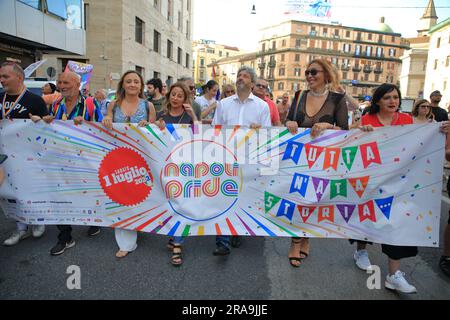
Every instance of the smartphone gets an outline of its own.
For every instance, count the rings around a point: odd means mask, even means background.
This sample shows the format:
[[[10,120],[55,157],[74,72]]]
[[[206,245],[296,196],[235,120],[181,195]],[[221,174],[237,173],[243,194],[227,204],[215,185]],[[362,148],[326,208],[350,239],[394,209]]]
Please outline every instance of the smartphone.
[[[3,154],[0,154],[0,164],[1,164],[8,158],[7,155]]]

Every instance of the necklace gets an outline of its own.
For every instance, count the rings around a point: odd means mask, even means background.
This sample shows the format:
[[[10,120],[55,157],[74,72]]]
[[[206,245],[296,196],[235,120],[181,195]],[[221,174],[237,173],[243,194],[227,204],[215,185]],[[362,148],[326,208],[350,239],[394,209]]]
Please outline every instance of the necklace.
[[[321,93],[317,93],[312,90],[309,91],[310,94],[315,97],[322,97],[328,95],[329,91],[326,89]]]
[[[2,118],[4,119],[8,118],[9,114],[13,111],[16,105],[22,98],[27,90],[25,86],[24,85],[21,92],[19,95],[10,107],[8,111],[6,113],[5,110],[5,104],[7,96],[7,93],[5,92],[2,103]]]

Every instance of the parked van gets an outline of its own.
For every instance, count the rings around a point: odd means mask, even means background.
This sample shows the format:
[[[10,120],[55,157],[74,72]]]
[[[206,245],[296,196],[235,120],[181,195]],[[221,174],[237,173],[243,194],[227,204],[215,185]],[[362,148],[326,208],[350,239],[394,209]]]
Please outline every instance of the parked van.
[[[56,81],[51,81],[43,79],[38,79],[40,80],[34,79],[26,79],[24,82],[24,83],[28,90],[37,95],[42,96],[42,88],[45,84],[50,83],[52,83],[56,85]],[[3,89],[0,83],[0,92],[3,92]]]

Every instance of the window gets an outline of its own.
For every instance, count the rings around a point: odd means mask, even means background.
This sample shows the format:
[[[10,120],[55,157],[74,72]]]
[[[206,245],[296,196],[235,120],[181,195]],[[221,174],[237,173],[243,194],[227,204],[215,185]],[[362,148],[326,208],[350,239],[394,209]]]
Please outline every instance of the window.
[[[446,61],[446,66],[447,68],[450,64],[450,56],[447,56]]]
[[[358,73],[354,72],[353,75],[353,80],[358,80]]]
[[[145,79],[145,69],[143,67],[139,66],[136,65],[135,67],[135,71],[138,73]]]
[[[301,40],[300,39],[296,39],[295,46],[296,48],[300,48],[301,44]]]
[[[279,71],[279,76],[285,76],[285,68],[280,68]]]
[[[189,40],[190,40],[190,24],[188,19],[186,22],[186,39]]]
[[[294,76],[299,77],[300,76],[301,70],[300,68],[294,68]]]
[[[284,38],[282,41],[282,47],[286,47],[286,41]]]
[[[276,41],[273,41],[272,44],[272,49],[275,50],[276,48]]]
[[[334,34],[337,38],[339,35],[339,29],[335,29],[334,32]]]
[[[367,73],[365,74],[364,75],[364,80],[367,81],[369,80],[369,74]]]
[[[369,33],[368,36],[368,40],[372,40],[372,33]]]
[[[215,50],[213,49],[207,49],[207,53],[215,54]]]
[[[167,58],[172,59],[173,57],[173,45],[172,41],[168,40],[167,41]]]
[[[348,73],[347,72],[343,72],[342,74],[342,78],[345,79],[347,79]]]
[[[440,48],[441,39],[440,36],[437,40],[437,43],[436,48]]]
[[[447,81],[444,81],[443,86],[443,87],[444,92],[447,88]]]
[[[351,35],[350,31],[346,31],[346,36],[348,39]]]
[[[375,82],[380,82],[380,74],[375,74]]]
[[[173,23],[173,0],[168,0],[168,4],[167,19],[169,22]]]
[[[355,50],[355,55],[359,56],[361,53],[361,45],[356,45]]]
[[[219,51],[219,57],[222,57],[223,53],[222,51]]]
[[[295,54],[295,61],[298,62],[300,61],[300,54]]]
[[[283,62],[285,61],[285,54],[281,54],[281,56],[280,61]]]
[[[328,31],[328,28],[323,28],[323,35],[327,35]]]
[[[203,67],[204,67],[204,60],[205,62],[204,58],[200,58],[200,66]]]
[[[39,0],[17,0],[20,2],[32,7],[36,9],[41,10],[41,1]]]
[[[322,49],[326,50],[328,47],[328,41],[322,41]]]
[[[370,57],[372,54],[372,47],[368,46],[366,48],[366,56]]]
[[[154,0],[154,8],[156,8],[159,13],[161,9],[161,4],[160,0]]]
[[[389,49],[389,56],[391,57],[395,57],[396,53],[396,49],[391,49],[393,48]]]
[[[333,65],[336,65],[334,66],[338,65],[338,58],[334,57],[332,57],[331,61]]]
[[[392,36],[391,41],[392,42],[394,42],[394,44],[396,40],[395,36]]]
[[[154,51],[160,54],[161,39],[161,35],[158,31],[154,30],[153,50]]]
[[[284,90],[284,82],[278,82],[278,90],[280,91]]]
[[[262,52],[266,51],[265,50],[265,43],[263,43],[262,46]]]
[[[173,83],[173,78],[172,76],[168,76],[167,81],[166,80],[167,87],[170,87]]]
[[[177,61],[178,64],[182,65],[182,50],[179,46],[178,48]]]
[[[383,48],[377,47],[376,52],[376,56],[380,58],[381,57],[383,57]]]
[[[47,6],[48,12],[53,14],[64,19],[67,19],[67,9],[65,1],[47,1]]]
[[[436,70],[438,65],[438,61],[436,58],[434,61],[434,70]]]
[[[191,67],[189,66],[190,56],[187,52],[186,55],[186,66],[185,64],[186,68],[187,68]]]
[[[182,15],[180,11],[178,11],[178,30],[181,31],[182,31],[183,24],[182,21]]]
[[[144,44],[144,40],[145,24],[142,20],[137,17],[135,19],[135,41],[141,44]]]
[[[349,53],[351,50],[351,45],[349,44],[344,44],[344,48],[343,49],[345,53]]]
[[[187,0],[187,11],[190,12],[191,10],[191,0]]]
[[[378,42],[381,42],[379,43],[383,42],[383,36],[381,35],[379,35],[378,40]]]
[[[357,32],[357,38],[355,39],[360,40],[361,40],[361,32]]]
[[[153,74],[153,78],[157,78],[160,79],[161,75],[159,72],[154,71]]]

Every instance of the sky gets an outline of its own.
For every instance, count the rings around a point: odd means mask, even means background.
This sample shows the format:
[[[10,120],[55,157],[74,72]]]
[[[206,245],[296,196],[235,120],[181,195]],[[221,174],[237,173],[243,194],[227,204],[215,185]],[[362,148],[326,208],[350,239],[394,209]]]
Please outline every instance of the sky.
[[[256,50],[259,41],[258,30],[265,27],[285,21],[290,17],[296,20],[302,20],[301,15],[284,15],[286,0],[194,0],[193,40],[203,39],[214,40],[219,44],[236,46],[240,49],[248,51]],[[334,0],[330,0],[333,6],[331,11],[332,15],[330,21],[335,21],[341,23],[345,26],[356,27],[376,30],[381,17],[385,16],[385,21],[396,33],[400,33],[404,37],[415,37],[417,33],[417,24],[424,12],[429,0]],[[438,23],[450,17],[450,0],[434,0],[438,19]],[[256,9],[256,14],[249,14],[254,4]]]

